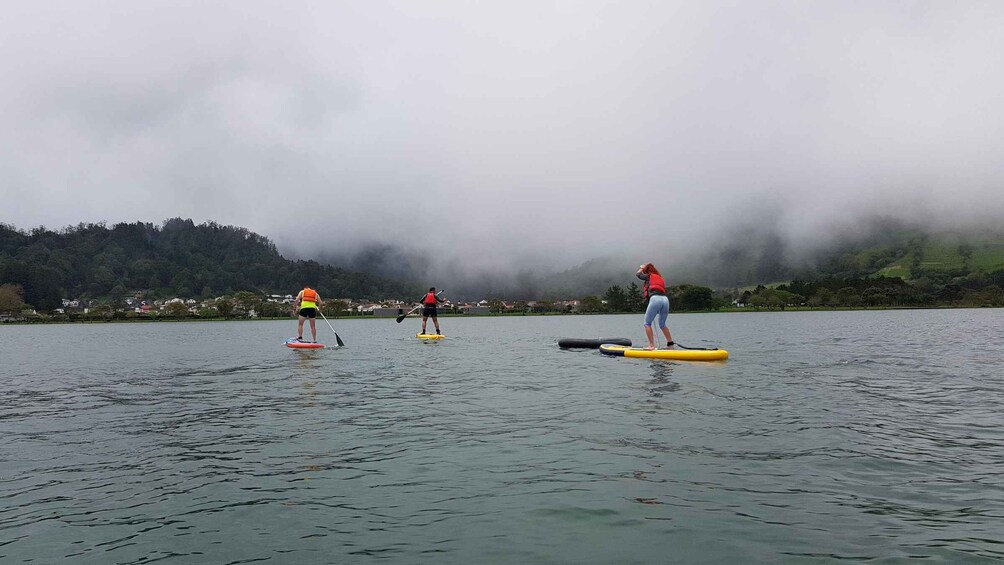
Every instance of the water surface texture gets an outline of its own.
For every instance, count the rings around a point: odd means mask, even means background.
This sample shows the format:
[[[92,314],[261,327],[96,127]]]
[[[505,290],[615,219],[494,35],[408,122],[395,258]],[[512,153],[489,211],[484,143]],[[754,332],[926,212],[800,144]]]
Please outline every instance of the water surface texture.
[[[299,352],[282,346],[296,322],[108,324],[0,327],[0,560],[4,563],[599,563],[1000,563],[1004,558],[1004,311],[954,310],[670,315],[675,339],[690,346],[722,345],[733,357],[724,363],[693,363],[605,357],[595,351],[561,351],[555,345],[559,337],[623,336],[642,341],[641,315],[442,319],[446,341],[426,344],[414,339],[418,320],[331,320],[348,347]],[[319,337],[334,344],[330,329],[321,322]]]

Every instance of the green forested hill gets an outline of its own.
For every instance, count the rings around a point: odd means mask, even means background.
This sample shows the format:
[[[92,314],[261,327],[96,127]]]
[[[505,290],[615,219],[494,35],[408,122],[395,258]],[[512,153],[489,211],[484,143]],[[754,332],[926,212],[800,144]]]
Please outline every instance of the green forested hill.
[[[768,232],[735,234],[708,248],[700,260],[690,261],[678,266],[677,275],[689,281],[720,287],[743,287],[799,279],[895,277],[925,285],[944,285],[976,279],[1004,269],[1004,234],[990,230],[946,231],[933,231],[877,217],[859,229],[833,238],[824,245],[807,249]]]
[[[59,306],[62,298],[121,298],[140,290],[147,298],[212,297],[244,290],[281,294],[294,293],[305,285],[315,286],[326,297],[380,298],[417,296],[417,286],[309,261],[293,261],[283,258],[269,239],[243,228],[209,223],[197,225],[190,220],[171,219],[158,226],[148,223],[84,224],[56,231],[39,228],[26,232],[0,223],[0,284],[20,285],[25,302],[45,312]],[[987,290],[995,298],[1004,284],[1004,234],[991,230],[960,232],[936,232],[877,218],[860,228],[807,251],[792,251],[795,244],[768,230],[735,232],[699,250],[700,259],[666,268],[672,284],[689,283],[721,289],[741,289],[785,282],[809,300],[818,286],[835,295],[871,291],[876,303],[880,303],[879,289],[895,304],[957,303],[965,293]],[[597,259],[559,274],[519,272],[506,279],[468,274],[468,283],[485,297],[502,296],[508,299],[568,299],[601,294],[612,286],[634,283],[633,266],[611,259]],[[908,287],[867,282],[881,277],[906,281]]]
[[[919,238],[913,241],[904,255],[890,262],[879,270],[878,274],[886,276],[899,276],[903,278],[916,280],[926,277],[942,278],[946,276],[968,276],[974,273],[987,273],[1004,268],[1004,238],[997,238],[990,236],[963,236],[956,234]]]
[[[159,227],[149,223],[122,223],[107,227],[103,224],[83,224],[57,231],[38,228],[26,233],[0,223],[0,284],[12,283],[22,287],[25,302],[44,311],[60,306],[61,297],[118,298],[141,290],[147,297],[210,297],[242,290],[287,294],[296,292],[307,284],[317,288],[323,296],[371,298],[390,296],[411,296],[417,294],[416,287],[391,282],[373,275],[348,271],[312,261],[290,261],[281,256],[271,241],[244,228],[220,225],[212,222],[197,225],[187,219],[170,219]]]
[[[924,286],[958,284],[967,281],[977,281],[1004,269],[1004,236],[991,233],[962,233],[958,232],[924,233],[910,231],[902,233],[898,240],[890,242],[870,242],[866,238],[853,247],[836,251],[819,264],[816,270],[821,276],[896,277]]]

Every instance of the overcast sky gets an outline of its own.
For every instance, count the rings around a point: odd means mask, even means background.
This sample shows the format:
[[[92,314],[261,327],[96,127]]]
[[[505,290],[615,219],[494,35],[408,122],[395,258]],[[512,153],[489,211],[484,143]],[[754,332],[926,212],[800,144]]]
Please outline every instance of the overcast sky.
[[[728,2],[617,1],[264,2],[42,0],[8,3],[0,23],[0,220],[24,228],[98,221],[153,221],[178,216],[245,226],[303,253],[374,241],[431,246],[447,257],[478,265],[500,265],[549,256],[562,268],[593,256],[622,252],[634,258],[692,248],[751,209],[780,203],[783,227],[794,235],[815,234],[820,227],[877,211],[957,222],[1004,218],[1004,4],[997,2],[848,1]]]

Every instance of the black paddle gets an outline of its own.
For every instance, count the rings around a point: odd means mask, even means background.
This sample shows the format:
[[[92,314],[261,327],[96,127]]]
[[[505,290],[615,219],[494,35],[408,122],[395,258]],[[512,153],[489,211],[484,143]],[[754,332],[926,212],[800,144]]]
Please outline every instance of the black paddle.
[[[421,305],[417,306],[410,311],[397,317],[396,320],[397,323],[401,323],[407,316],[413,313],[423,306]],[[444,292],[445,292],[445,288],[436,293],[436,296],[438,296]]]
[[[406,317],[420,308],[422,306],[417,306],[410,311],[404,314],[400,315],[396,318],[396,323],[401,323]]]
[[[322,312],[318,309],[318,313],[320,313],[322,317],[332,330],[335,336],[337,345],[340,347],[344,347],[344,343],[335,331],[328,320],[324,316]]]

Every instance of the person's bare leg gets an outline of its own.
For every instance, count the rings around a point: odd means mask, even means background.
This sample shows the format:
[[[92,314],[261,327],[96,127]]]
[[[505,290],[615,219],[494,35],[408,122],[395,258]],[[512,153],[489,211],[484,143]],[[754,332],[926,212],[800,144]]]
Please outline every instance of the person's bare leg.
[[[426,328],[428,319],[428,315],[423,315],[422,322],[422,328],[420,333],[422,334],[426,334]]]
[[[670,332],[668,328],[669,327],[664,327],[662,328],[661,328],[663,333],[666,338],[667,342],[667,346],[668,348],[669,344],[673,342],[673,340]]]
[[[438,335],[440,334],[440,329],[438,321],[438,316],[434,316],[432,317],[435,327],[437,336]]]
[[[647,350],[651,350],[655,349],[654,340],[654,335],[653,330],[651,326],[645,326],[645,329],[648,340],[648,345]]]
[[[317,342],[316,333],[316,322],[315,318],[310,318],[310,327],[312,334],[312,340],[315,344]]]
[[[298,338],[302,339],[303,333],[303,327],[305,319],[305,317],[303,316],[298,316]]]

